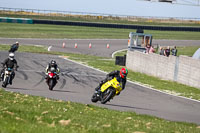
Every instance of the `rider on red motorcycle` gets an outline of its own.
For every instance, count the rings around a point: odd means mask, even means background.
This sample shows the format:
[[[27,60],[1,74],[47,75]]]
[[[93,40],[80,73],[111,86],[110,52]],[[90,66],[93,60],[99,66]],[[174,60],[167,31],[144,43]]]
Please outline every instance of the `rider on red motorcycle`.
[[[46,77],[45,78],[47,83],[49,76],[48,78],[48,73],[49,73],[52,67],[54,67],[55,68],[57,77],[56,76],[57,81],[59,78],[59,74],[60,70],[57,65],[56,62],[57,61],[51,60],[51,62],[47,65],[46,69],[45,73],[46,71]]]
[[[10,53],[8,58],[4,60],[3,64],[2,62],[3,66],[3,69],[1,70],[0,77],[0,81],[3,79],[4,75],[5,68],[9,68],[13,69],[15,67],[16,72],[18,67],[17,62],[14,58],[14,53]],[[15,72],[13,70],[11,77],[10,83],[12,86],[12,80],[13,80],[15,76]]]
[[[118,81],[122,83],[122,89],[124,90],[125,89],[126,81],[128,79],[126,79],[128,72],[129,71],[125,68],[122,68],[120,71],[116,70],[111,72],[108,74],[107,75],[105,79],[100,82],[99,87],[98,85],[95,89],[95,93],[99,95],[100,94],[100,90],[101,86],[109,80],[111,80],[115,77],[116,77]]]

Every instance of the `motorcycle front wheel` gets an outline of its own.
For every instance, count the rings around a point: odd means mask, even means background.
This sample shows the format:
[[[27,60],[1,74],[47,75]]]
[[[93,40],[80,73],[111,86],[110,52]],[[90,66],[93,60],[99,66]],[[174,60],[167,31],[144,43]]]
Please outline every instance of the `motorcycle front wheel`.
[[[114,96],[115,92],[116,91],[112,88],[108,88],[105,92],[104,91],[101,97],[101,103],[104,104],[108,101]]]
[[[53,90],[53,89],[55,85],[54,79],[49,79],[49,90]]]
[[[3,82],[2,87],[6,88],[8,84],[9,77],[6,77],[5,81]]]
[[[95,93],[94,93],[91,99],[92,102],[96,103],[98,100],[98,99]]]

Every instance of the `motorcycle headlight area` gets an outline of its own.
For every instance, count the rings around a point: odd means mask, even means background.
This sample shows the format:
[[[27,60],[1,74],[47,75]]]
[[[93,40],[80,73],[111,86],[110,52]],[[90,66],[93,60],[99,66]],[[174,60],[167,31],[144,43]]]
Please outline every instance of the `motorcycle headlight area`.
[[[10,74],[12,72],[8,71],[5,71],[5,74]]]

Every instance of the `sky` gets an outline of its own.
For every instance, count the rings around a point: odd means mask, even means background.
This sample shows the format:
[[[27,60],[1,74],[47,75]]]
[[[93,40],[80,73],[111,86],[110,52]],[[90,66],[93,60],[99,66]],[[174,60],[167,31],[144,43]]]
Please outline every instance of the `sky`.
[[[126,15],[135,16],[143,16],[162,17],[170,17],[191,18],[196,18],[200,19],[200,6],[194,6],[175,4],[165,3],[151,2],[136,0],[0,0],[0,7],[19,8],[33,9],[52,10],[53,10],[80,12],[100,13],[109,14]],[[195,0],[191,0],[189,1],[193,1]]]

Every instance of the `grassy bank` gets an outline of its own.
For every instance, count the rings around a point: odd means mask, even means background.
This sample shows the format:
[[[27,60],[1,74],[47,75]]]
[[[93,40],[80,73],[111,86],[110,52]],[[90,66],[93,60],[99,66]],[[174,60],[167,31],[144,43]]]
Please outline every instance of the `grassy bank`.
[[[111,39],[128,39],[128,36],[130,32],[134,32],[137,30],[125,29],[104,28],[89,27],[79,26],[64,26],[60,25],[30,24],[25,24],[5,23],[0,23],[0,37],[9,38],[62,38],[75,39],[79,38],[86,39],[106,39],[104,38]],[[164,31],[156,31],[146,30],[143,32],[153,35],[154,39],[164,39],[183,40],[199,40],[200,32],[192,32]]]
[[[160,90],[177,95],[195,99],[198,100],[200,100],[200,89],[199,89],[174,82],[165,80],[161,80],[158,78],[150,76],[137,72],[129,71],[129,73],[128,77],[131,81],[138,82],[142,84],[146,84],[151,86],[156,89]],[[49,52],[48,53],[47,48],[43,48],[34,46],[25,46],[21,45],[19,49],[19,52],[31,52],[35,53],[52,54],[59,55],[68,56],[69,59],[80,62],[93,67],[104,71],[109,72],[113,70],[118,70],[122,67],[120,66],[115,65],[115,60],[110,58],[106,58],[110,60],[105,60],[105,58],[87,55],[74,54],[57,52]],[[186,52],[182,52],[182,54],[187,55],[187,53],[191,53],[188,51],[193,51],[193,50],[198,47],[178,47],[178,49],[182,48],[181,49]],[[6,45],[0,45],[0,50],[8,50],[10,46]]]
[[[160,132],[169,133],[173,132],[176,133],[200,133],[200,125],[178,122],[173,122],[154,117],[149,116],[145,115],[139,115],[135,113],[131,112],[121,112],[93,106],[94,105],[87,105],[69,102],[60,101],[35,96],[23,95],[16,93],[7,92],[1,89],[0,90],[0,102],[1,100],[0,109],[0,133],[20,133],[24,132],[29,133],[33,133],[37,132],[44,133],[61,133],[65,132],[76,133],[109,133],[114,132],[125,133],[156,133]]]

